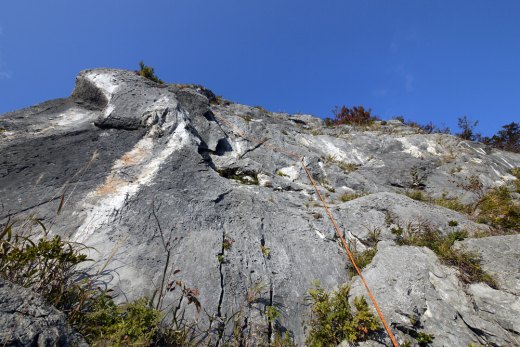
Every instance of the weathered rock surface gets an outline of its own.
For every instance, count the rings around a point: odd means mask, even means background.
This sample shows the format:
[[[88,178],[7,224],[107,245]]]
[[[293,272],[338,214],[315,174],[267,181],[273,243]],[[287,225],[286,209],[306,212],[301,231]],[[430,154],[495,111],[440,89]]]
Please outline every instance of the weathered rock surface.
[[[487,226],[469,221],[467,216],[446,208],[414,200],[404,195],[386,192],[372,194],[343,203],[336,206],[338,220],[349,233],[350,238],[356,240],[358,245],[362,247],[357,250],[363,250],[363,246],[372,244],[370,239],[376,237],[381,240],[390,240],[396,237],[390,230],[397,227],[421,230],[429,228],[447,233],[459,230],[465,230],[469,232],[483,231],[488,230]],[[448,225],[453,221],[457,222],[457,226]],[[331,227],[330,234],[334,232]]]
[[[481,264],[483,269],[488,273],[492,275],[499,284],[500,288],[517,296],[520,296],[520,234],[513,235],[497,236],[472,239],[467,239],[463,241],[457,242],[457,246],[462,247],[467,250],[478,254],[481,258]]]
[[[11,283],[0,278],[0,346],[37,346],[41,347],[62,346],[87,346],[82,337],[77,334],[68,326],[65,314],[62,313],[47,303],[38,295],[26,289]]]
[[[518,345],[520,335],[518,313],[520,298],[504,291],[493,289],[484,284],[472,284],[466,289],[457,277],[456,270],[442,265],[432,251],[424,247],[397,246],[390,241],[383,241],[378,244],[378,252],[369,266],[362,273],[378,301],[383,313],[399,336],[416,337],[419,332],[434,335],[432,346],[466,346],[470,343],[497,346]],[[365,295],[365,290],[357,277],[352,284],[351,296]]]
[[[456,197],[467,203],[477,200],[479,192],[463,187],[469,177],[478,175],[483,190],[512,181],[511,169],[520,166],[520,156],[442,134],[423,134],[397,121],[364,129],[346,126],[327,128],[318,117],[268,112],[260,108],[219,101],[212,92],[195,85],[158,85],[128,70],[99,69],[80,72],[73,95],[3,115],[0,119],[0,219],[22,220],[34,214],[55,233],[95,248],[90,256],[102,263],[109,258],[106,281],[126,299],[152,294],[161,284],[164,270],[181,269],[174,278],[198,290],[204,312],[199,315],[190,307],[186,316],[204,321],[209,315],[225,320],[241,309],[248,318],[249,328],[266,326],[265,307],[273,305],[282,312],[278,323],[293,334],[301,346],[309,307],[305,299],[312,280],[318,279],[328,289],[350,280],[344,254],[299,161],[271,148],[275,146],[302,156],[349,240],[361,249],[374,245],[374,236],[387,242],[395,237],[390,230],[396,225],[414,224],[420,229],[425,222],[448,233],[453,230],[483,231],[488,228],[459,213],[413,200],[401,194],[416,189],[434,198]],[[505,268],[515,262],[504,257],[488,258],[483,250],[484,267],[505,269],[495,272],[501,285],[497,296],[478,285],[463,289],[453,270],[443,267],[429,250],[389,245],[381,250],[367,271],[376,292],[382,296],[382,306],[396,327],[410,326],[409,314],[419,319],[425,330],[436,335],[434,345],[462,345],[483,340],[496,345],[512,343],[517,321],[511,319],[518,296],[518,282],[505,280],[512,273]],[[510,304],[500,315],[489,313],[488,306]],[[250,306],[244,304],[254,288],[259,295]],[[363,197],[342,203],[348,193]],[[171,293],[165,297],[165,306],[175,299]],[[258,141],[243,138],[240,133],[253,135]],[[65,203],[58,216],[57,212],[62,195]],[[396,281],[378,275],[403,277]],[[449,226],[449,221],[457,221],[457,227]]]

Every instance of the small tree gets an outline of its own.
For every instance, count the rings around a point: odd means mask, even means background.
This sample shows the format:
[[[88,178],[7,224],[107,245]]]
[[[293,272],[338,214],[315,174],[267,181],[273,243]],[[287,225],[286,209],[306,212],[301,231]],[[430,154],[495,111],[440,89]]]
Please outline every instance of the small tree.
[[[479,138],[479,134],[474,133],[474,128],[478,125],[478,121],[474,121],[470,119],[469,120],[466,116],[462,116],[464,117],[458,118],[458,126],[461,130],[461,132],[457,134],[457,136],[465,140],[475,141]]]
[[[143,61],[140,61],[139,66],[140,66],[140,70],[138,71],[139,75],[144,77],[157,83],[163,84],[164,82],[155,75],[154,68],[149,66],[145,65]]]
[[[520,153],[520,124],[514,122],[502,126],[502,130],[498,131],[489,141],[492,146],[509,151]]]

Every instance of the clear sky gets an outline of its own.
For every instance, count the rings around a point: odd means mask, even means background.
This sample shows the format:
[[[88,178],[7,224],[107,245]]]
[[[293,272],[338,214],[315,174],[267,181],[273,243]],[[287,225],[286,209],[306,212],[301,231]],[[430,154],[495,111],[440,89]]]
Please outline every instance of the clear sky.
[[[168,82],[202,84],[228,99],[253,106],[259,105],[274,111],[310,113],[321,117],[332,117],[331,109],[336,105],[363,105],[384,119],[399,115],[418,122],[444,124],[455,130],[457,118],[464,115],[480,121],[478,131],[490,136],[506,123],[520,120],[520,0],[319,0],[166,0],[162,1],[102,0],[75,1],[69,0],[5,0],[0,5],[0,114],[47,100],[70,95],[78,72],[83,69],[98,67],[137,69],[140,60],[154,67],[159,77]]]

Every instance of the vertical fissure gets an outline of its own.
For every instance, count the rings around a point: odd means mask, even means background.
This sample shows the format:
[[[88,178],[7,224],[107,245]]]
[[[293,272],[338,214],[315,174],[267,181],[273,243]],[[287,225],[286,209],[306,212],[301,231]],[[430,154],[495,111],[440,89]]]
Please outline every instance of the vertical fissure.
[[[268,341],[267,341],[269,345],[271,344],[273,332],[273,321],[272,319],[268,319],[268,335],[267,337]],[[272,307],[273,305],[273,287],[271,279],[270,281],[269,300],[269,307]]]
[[[218,339],[216,343],[216,347],[219,347],[223,337],[225,328],[225,321],[222,316],[222,307],[225,290],[224,287],[224,280],[223,267],[225,260],[225,230],[223,227],[222,234],[221,250],[218,256],[219,263],[220,285],[220,292],[217,310],[217,316],[219,320],[218,333]]]

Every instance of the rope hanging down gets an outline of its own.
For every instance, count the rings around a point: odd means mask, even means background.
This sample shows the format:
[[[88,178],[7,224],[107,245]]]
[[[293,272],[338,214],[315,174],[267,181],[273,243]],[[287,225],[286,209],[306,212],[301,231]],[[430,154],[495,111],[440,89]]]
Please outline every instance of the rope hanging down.
[[[352,264],[356,272],[360,278],[375,308],[394,347],[399,347],[397,342],[387,323],[379,306],[360,270],[355,261],[354,257],[345,240],[324,198],[320,192],[310,172],[305,163],[304,158],[294,153],[272,145],[268,144],[265,139],[261,140],[251,135],[246,135],[234,125],[222,117],[216,114],[214,115],[241,137],[257,144],[261,144],[266,147],[276,152],[282,153],[295,160],[300,162],[309,180],[320,199],[332,223],[335,230],[341,241],[343,246],[347,253],[347,258]]]

